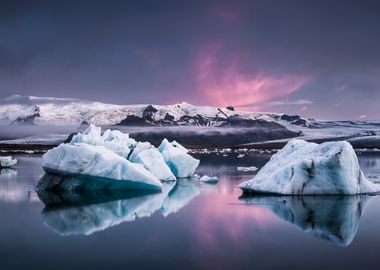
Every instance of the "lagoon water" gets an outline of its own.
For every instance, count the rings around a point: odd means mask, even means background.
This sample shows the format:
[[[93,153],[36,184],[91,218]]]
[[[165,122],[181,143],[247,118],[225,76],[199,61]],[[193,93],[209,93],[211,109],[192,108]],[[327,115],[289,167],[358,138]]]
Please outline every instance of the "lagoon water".
[[[238,171],[237,166],[252,166],[261,167],[269,160],[270,154],[251,154],[239,159],[236,154],[224,156],[212,154],[198,155],[202,162],[196,173],[219,177],[219,184],[202,184],[194,180],[182,180],[174,187],[167,184],[167,192],[160,194],[68,194],[40,195],[47,205],[43,204],[34,190],[36,184],[43,175],[38,155],[18,155],[19,163],[15,169],[2,169],[0,177],[0,269],[70,269],[74,268],[93,269],[267,269],[279,268],[294,269],[377,269],[379,261],[380,235],[380,196],[312,197],[242,197],[238,184],[251,178],[255,173]],[[358,157],[363,171],[372,180],[380,180],[380,153],[361,153]]]

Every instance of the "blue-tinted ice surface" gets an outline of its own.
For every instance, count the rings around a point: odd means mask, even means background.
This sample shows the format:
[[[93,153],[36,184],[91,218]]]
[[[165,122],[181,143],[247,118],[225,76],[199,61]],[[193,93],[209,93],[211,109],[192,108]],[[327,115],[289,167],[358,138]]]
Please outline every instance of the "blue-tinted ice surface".
[[[128,135],[117,130],[106,130],[102,136],[100,127],[90,125],[84,132],[74,135],[69,143],[62,144],[48,151],[42,158],[42,166],[45,172],[63,175],[77,175],[76,181],[70,181],[66,183],[50,181],[48,177],[42,179],[37,188],[46,189],[75,190],[79,185],[81,189],[132,189],[162,190],[162,185],[160,181],[174,181],[178,178],[191,177],[194,173],[200,161],[192,157],[185,148],[175,141],[171,142],[164,139],[158,149],[148,142],[137,142]]]

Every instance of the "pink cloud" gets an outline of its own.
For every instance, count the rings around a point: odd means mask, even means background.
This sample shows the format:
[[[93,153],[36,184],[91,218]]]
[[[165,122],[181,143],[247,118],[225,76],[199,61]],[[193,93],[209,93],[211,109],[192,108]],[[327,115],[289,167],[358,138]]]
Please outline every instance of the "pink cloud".
[[[359,116],[358,115],[358,119],[363,119],[367,117],[368,116],[364,114]]]
[[[288,95],[296,91],[306,82],[308,78],[303,76],[288,74],[275,75],[267,73],[255,72],[249,74],[240,72],[241,66],[239,62],[241,58],[239,54],[226,64],[226,59],[221,59],[224,61],[222,65],[217,50],[202,54],[197,60],[196,69],[197,67],[197,81],[199,90],[201,94],[207,101],[210,104],[221,106],[233,105],[238,107],[248,104],[264,102],[283,97]]]

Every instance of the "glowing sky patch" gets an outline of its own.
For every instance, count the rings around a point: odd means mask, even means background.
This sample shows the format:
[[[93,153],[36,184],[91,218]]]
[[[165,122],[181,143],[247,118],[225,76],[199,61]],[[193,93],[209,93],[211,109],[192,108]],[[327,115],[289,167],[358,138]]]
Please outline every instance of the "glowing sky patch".
[[[239,72],[240,68],[239,64],[236,60],[224,66],[220,66],[216,54],[203,54],[199,59],[197,65],[197,81],[200,93],[211,104],[221,106],[233,105],[237,107],[255,103],[260,103],[287,96],[292,93],[300,89],[302,85],[306,82],[308,78],[304,76],[285,74],[276,75],[257,72],[253,72],[250,74],[244,74]]]

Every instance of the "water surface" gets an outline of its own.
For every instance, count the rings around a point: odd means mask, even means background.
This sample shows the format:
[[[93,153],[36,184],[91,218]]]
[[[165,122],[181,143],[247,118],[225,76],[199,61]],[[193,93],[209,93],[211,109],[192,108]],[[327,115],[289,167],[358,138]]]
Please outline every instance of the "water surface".
[[[263,166],[270,157],[268,154],[252,154],[238,159],[236,154],[222,155],[202,155],[198,174],[217,175],[220,180],[217,185],[201,184],[193,180],[181,180],[176,186],[167,183],[162,194],[151,194],[61,194],[57,197],[41,197],[48,206],[44,205],[34,191],[34,187],[43,174],[40,163],[40,155],[18,156],[19,162],[15,170],[2,170],[0,177],[0,247],[1,269],[66,269],[75,268],[104,269],[145,269],[149,268],[176,269],[268,269],[284,267],[298,269],[356,269],[377,269],[380,238],[378,231],[380,227],[380,196],[318,197],[242,197],[238,184],[251,178],[254,173],[238,171],[237,166]],[[380,154],[364,153],[359,155],[359,161],[366,175],[375,181],[380,175]]]

